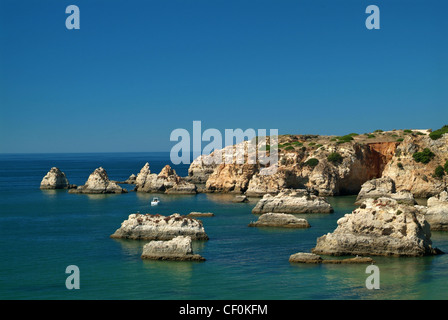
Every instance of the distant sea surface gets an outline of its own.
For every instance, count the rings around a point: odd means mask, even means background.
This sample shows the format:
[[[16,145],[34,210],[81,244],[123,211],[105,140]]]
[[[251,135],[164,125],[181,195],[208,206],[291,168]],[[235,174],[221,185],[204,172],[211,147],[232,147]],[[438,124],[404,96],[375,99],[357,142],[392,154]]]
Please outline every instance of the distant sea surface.
[[[308,229],[290,230],[246,227],[258,218],[250,213],[255,203],[231,203],[233,195],[213,194],[183,195],[158,195],[162,202],[158,207],[150,207],[153,194],[131,192],[118,195],[93,195],[69,194],[66,190],[44,191],[39,189],[40,181],[53,165],[65,172],[71,184],[83,185],[94,168],[103,166],[111,179],[121,181],[138,172],[149,161],[152,172],[158,173],[169,162],[169,153],[99,153],[95,154],[0,154],[0,299],[219,299],[279,299],[283,300],[304,299],[448,299],[448,255],[418,258],[373,257],[380,270],[380,290],[366,289],[366,265],[309,265],[289,264],[289,255],[299,252],[309,252],[315,246],[317,238],[335,229],[339,218],[354,209],[355,196],[333,197],[328,199],[336,210],[333,214],[311,214],[297,215],[307,219],[312,227]],[[143,261],[140,257],[145,241],[117,240],[109,237],[131,213],[187,214],[192,211],[213,212],[215,217],[201,218],[210,241],[194,242],[194,251],[206,258],[206,262]],[[68,275],[65,271],[68,265],[77,265],[80,271],[80,290],[68,290],[64,284]],[[448,253],[448,232],[432,232],[433,245]],[[179,175],[187,176],[188,165],[173,166]],[[133,186],[122,185],[131,190]]]

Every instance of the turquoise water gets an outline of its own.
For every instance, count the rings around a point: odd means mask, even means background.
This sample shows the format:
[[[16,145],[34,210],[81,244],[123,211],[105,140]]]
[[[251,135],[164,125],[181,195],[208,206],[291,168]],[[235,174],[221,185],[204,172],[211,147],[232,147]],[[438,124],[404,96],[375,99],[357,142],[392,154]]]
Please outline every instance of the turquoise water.
[[[251,299],[448,299],[448,255],[419,258],[396,258],[374,257],[380,269],[380,290],[368,290],[365,286],[365,265],[298,265],[288,263],[290,254],[302,251],[308,252],[316,243],[316,238],[335,229],[337,219],[355,209],[353,196],[329,198],[335,209],[334,214],[317,214],[297,215],[308,219],[312,227],[308,229],[288,230],[281,229],[249,228],[246,224],[258,218],[250,213],[255,203],[239,204],[230,202],[233,196],[214,194],[185,195],[160,195],[161,205],[153,208],[148,205],[153,195],[132,192],[120,195],[90,195],[68,194],[66,190],[44,191],[39,189],[40,180],[52,166],[57,166],[66,174],[71,183],[82,185],[92,171],[101,165],[106,169],[111,179],[122,180],[135,173],[148,161],[153,171],[158,172],[169,162],[168,153],[119,153],[115,154],[56,154],[34,155],[0,155],[0,299]],[[145,241],[119,240],[108,238],[131,213],[187,214],[192,211],[215,212],[215,217],[202,218],[209,241],[194,242],[194,251],[208,260],[201,263],[193,262],[144,261],[140,257]],[[77,265],[80,270],[80,290],[68,290],[65,286],[67,265]],[[448,233],[433,232],[433,244],[448,253]],[[186,175],[188,166],[175,166],[179,174]]]

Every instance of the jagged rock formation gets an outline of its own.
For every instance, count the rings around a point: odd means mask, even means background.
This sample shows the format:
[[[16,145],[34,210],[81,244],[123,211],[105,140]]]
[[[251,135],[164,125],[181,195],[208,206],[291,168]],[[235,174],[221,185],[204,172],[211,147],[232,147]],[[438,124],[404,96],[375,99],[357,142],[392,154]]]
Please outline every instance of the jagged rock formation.
[[[267,194],[260,200],[259,200],[254,208],[253,207],[252,213],[256,214],[267,213],[329,213],[333,212],[333,208],[324,198],[313,195],[306,190],[291,190],[287,189],[275,196]]]
[[[114,182],[109,180],[107,173],[105,169],[101,167],[99,167],[91,174],[86,182],[84,186],[79,186],[75,189],[70,189],[69,192],[72,193],[98,194],[119,193],[127,193],[127,189],[124,189]]]
[[[116,232],[110,236],[113,238],[138,239],[155,240],[168,240],[181,235],[190,237],[194,240],[208,240],[208,236],[205,232],[202,221],[183,216],[176,214],[168,216],[145,214],[133,214],[129,215],[128,219],[122,222],[121,227],[115,231]]]
[[[60,171],[60,169],[56,167],[52,167],[48,173],[44,176],[40,184],[40,188],[43,189],[68,189],[77,186],[70,185],[68,180],[64,172]]]
[[[428,222],[430,224],[431,230],[439,230],[448,231],[448,192],[443,190],[439,195],[429,198],[427,202],[427,208],[423,208],[425,211],[425,218]]]
[[[357,209],[338,220],[338,226],[333,233],[329,233],[317,239],[316,247],[311,251],[316,254],[335,255],[353,255],[416,256],[433,255],[441,252],[432,247],[430,227],[423,214],[419,211],[418,207],[400,204],[395,200],[388,198],[381,198],[377,199],[368,199]]]
[[[136,182],[136,178],[138,177],[134,174],[131,174],[128,179],[123,182],[126,184],[135,184]]]
[[[188,170],[188,181],[192,183],[199,184],[205,184],[208,178],[213,172],[217,166],[211,161],[213,160],[211,155],[202,155],[197,158],[193,160]]]
[[[191,237],[187,236],[178,236],[170,240],[164,241],[152,241],[144,245],[141,259],[162,260],[189,261],[206,261],[203,257],[197,254],[194,254],[192,248],[192,241]]]
[[[275,227],[296,228],[309,228],[310,226],[307,220],[302,218],[298,218],[292,214],[278,213],[265,213],[260,216],[256,222],[252,222],[247,226],[252,227]]]
[[[388,177],[384,177],[370,180],[364,183],[360,191],[356,200],[355,204],[361,204],[365,200],[369,198],[376,199],[382,197],[389,197],[396,200],[401,203],[405,203],[411,205],[417,204],[411,192],[407,191],[402,191],[396,192],[395,184],[393,180]]]
[[[169,189],[177,185],[177,187],[174,191],[178,190],[179,191],[186,190],[187,184],[179,185],[181,179],[176,173],[174,169],[167,165],[163,168],[159,174],[151,173],[149,163],[146,163],[137,176],[135,182],[135,191],[144,192],[164,192]]]

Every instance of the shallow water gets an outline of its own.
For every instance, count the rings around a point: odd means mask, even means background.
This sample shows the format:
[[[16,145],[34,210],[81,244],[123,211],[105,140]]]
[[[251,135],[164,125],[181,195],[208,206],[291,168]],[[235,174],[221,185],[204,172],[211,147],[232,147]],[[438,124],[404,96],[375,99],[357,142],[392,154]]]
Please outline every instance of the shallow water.
[[[373,257],[380,269],[380,290],[367,290],[365,284],[366,278],[365,265],[309,265],[289,264],[288,259],[291,254],[302,251],[307,252],[315,246],[317,237],[334,230],[338,219],[355,208],[353,196],[328,198],[336,211],[331,214],[303,214],[312,227],[308,229],[254,228],[247,227],[248,223],[257,219],[250,211],[256,203],[231,203],[232,196],[216,194],[182,195],[158,195],[162,203],[157,208],[148,205],[154,195],[131,192],[119,195],[90,195],[68,194],[66,190],[44,191],[39,189],[40,180],[52,166],[57,166],[66,174],[71,183],[82,185],[94,169],[102,165],[113,180],[125,180],[132,173],[137,174],[145,162],[150,162],[152,172],[158,172],[170,161],[167,153],[118,153],[113,154],[0,155],[0,299],[283,299],[448,299],[448,255],[419,258],[403,258]],[[210,241],[194,241],[194,251],[208,260],[202,263],[194,262],[145,261],[140,258],[144,241],[110,239],[109,237],[132,212],[168,215],[174,213],[186,214],[192,211],[213,212],[216,216],[201,218]],[[77,265],[80,270],[80,290],[67,290],[65,268],[69,265]],[[448,233],[433,232],[432,239],[435,246],[448,253]],[[188,165],[174,167],[180,175],[187,175]]]

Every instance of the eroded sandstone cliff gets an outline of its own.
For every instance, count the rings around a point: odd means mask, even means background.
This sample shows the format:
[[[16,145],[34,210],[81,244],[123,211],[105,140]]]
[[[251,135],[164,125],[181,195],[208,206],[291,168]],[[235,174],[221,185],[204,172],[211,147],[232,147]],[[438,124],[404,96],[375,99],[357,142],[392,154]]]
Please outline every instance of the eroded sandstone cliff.
[[[440,193],[446,183],[446,178],[437,180],[431,176],[435,167],[441,163],[443,158],[448,158],[447,135],[436,141],[430,139],[426,132],[402,130],[359,135],[353,134],[341,137],[329,136],[289,135],[279,136],[278,145],[278,163],[275,167],[262,165],[258,162],[251,164],[224,163],[214,164],[211,160],[214,154],[197,158],[190,166],[188,179],[193,182],[205,183],[205,192],[229,192],[244,193],[250,196],[262,196],[266,194],[276,194],[286,188],[300,189],[305,188],[322,196],[357,194],[366,181],[386,176],[396,181],[396,192],[411,191],[418,196],[428,196]],[[436,155],[432,164],[426,165],[416,163],[412,154],[427,147],[431,148]],[[238,150],[247,150],[247,142],[243,142],[243,147]],[[400,161],[405,170],[397,165]]]

